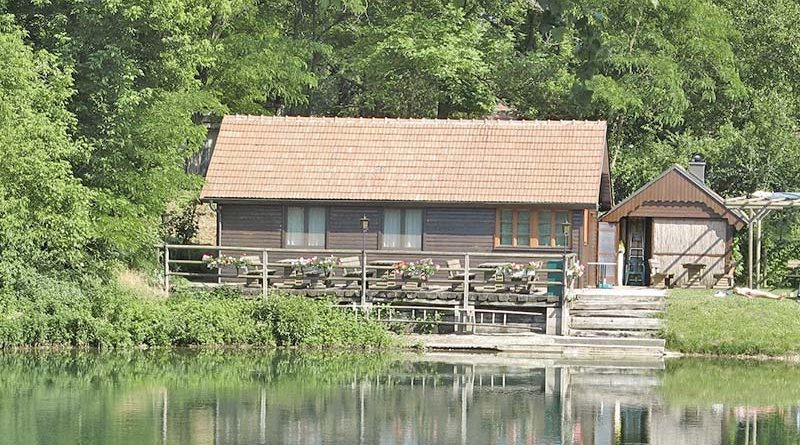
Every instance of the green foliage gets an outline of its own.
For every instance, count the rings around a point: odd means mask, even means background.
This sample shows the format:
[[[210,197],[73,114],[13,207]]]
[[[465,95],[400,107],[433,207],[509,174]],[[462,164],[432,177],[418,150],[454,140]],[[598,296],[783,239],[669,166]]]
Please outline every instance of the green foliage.
[[[0,281],[11,284],[21,269],[95,275],[117,260],[133,264],[150,253],[151,244],[170,236],[184,241],[193,233],[193,215],[185,197],[196,196],[201,180],[185,173],[185,159],[202,146],[206,123],[228,113],[446,117],[482,117],[501,100],[524,117],[542,119],[600,119],[608,121],[613,184],[618,202],[674,162],[687,162],[692,152],[703,151],[709,161],[709,184],[725,196],[758,190],[800,190],[800,141],[797,137],[800,112],[800,39],[796,38],[800,7],[794,0],[551,0],[536,2],[525,0],[329,0],[291,1],[222,0],[209,3],[184,0],[139,0],[119,2],[65,0],[0,2],[0,48],[6,56],[0,63],[0,217]],[[780,237],[770,245],[783,252]],[[779,232],[767,226],[768,238]]]
[[[0,188],[0,285],[13,283],[25,269],[55,270],[80,272],[88,268],[92,231],[89,213],[89,199],[92,193],[72,176],[68,159],[80,151],[81,145],[69,140],[69,130],[76,123],[65,107],[72,88],[69,70],[61,68],[56,57],[44,51],[34,51],[23,43],[24,32],[10,23],[9,17],[0,15],[0,65]]]
[[[292,346],[309,346],[364,347],[375,346],[384,347],[391,344],[384,328],[377,322],[367,320],[358,313],[334,308],[333,302],[288,296],[268,298],[258,309],[255,317],[271,324],[277,344]]]
[[[694,353],[728,355],[777,355],[795,354],[800,352],[800,305],[794,300],[775,301],[764,299],[749,299],[737,296],[723,298],[713,297],[711,291],[672,290],[669,295],[664,335],[667,341],[667,348],[686,353]]]
[[[87,347],[118,348],[211,345],[288,346],[362,348],[387,347],[392,345],[392,340],[385,329],[377,323],[336,308],[329,302],[279,295],[257,300],[245,299],[236,291],[180,293],[170,298],[145,297],[118,285],[88,285],[83,287],[38,276],[26,282],[20,282],[15,290],[7,288],[0,294],[0,348],[27,347]]]

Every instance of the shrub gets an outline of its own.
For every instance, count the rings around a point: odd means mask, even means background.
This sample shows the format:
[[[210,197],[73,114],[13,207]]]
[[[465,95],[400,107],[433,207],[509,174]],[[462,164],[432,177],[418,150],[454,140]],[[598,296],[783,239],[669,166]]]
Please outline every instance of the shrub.
[[[239,291],[222,289],[210,291],[183,291],[169,298],[142,295],[117,284],[101,285],[89,283],[82,285],[43,278],[15,288],[0,290],[0,349],[22,346],[121,348],[214,345],[372,347],[382,347],[391,344],[391,337],[382,326],[359,315],[336,308],[332,302],[277,294],[260,300],[245,299]]]

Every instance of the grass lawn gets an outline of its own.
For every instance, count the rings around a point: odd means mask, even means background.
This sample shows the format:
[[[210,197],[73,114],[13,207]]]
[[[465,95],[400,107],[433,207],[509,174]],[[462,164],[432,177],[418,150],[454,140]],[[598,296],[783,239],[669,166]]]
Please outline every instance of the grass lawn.
[[[669,350],[692,353],[728,355],[764,355],[777,356],[800,353],[800,304],[794,299],[779,301],[764,299],[748,299],[744,297],[733,295],[723,298],[713,296],[714,290],[696,290],[676,289],[669,292],[667,301],[666,326],[663,333]]]

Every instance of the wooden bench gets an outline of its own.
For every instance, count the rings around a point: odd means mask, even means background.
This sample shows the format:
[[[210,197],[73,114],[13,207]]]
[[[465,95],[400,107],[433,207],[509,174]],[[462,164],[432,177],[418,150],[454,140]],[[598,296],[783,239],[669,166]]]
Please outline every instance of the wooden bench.
[[[356,256],[351,257],[340,258],[340,266],[343,270],[342,276],[344,279],[344,287],[346,288],[354,283],[360,285],[362,274],[362,270],[361,259]],[[375,273],[375,269],[367,269],[366,273],[367,277],[373,277]]]
[[[714,288],[721,289],[728,289],[734,287],[734,275],[737,263],[736,262],[732,262],[726,266],[724,273],[717,273],[713,274],[714,282]]]
[[[464,269],[461,264],[459,259],[453,259],[451,260],[447,260],[446,264],[449,271],[449,280],[452,280],[450,287],[451,291],[456,291],[460,286],[463,290],[463,281],[465,277],[465,272],[463,272]],[[470,271],[469,275],[469,279],[471,282],[475,280],[476,276],[476,273]],[[470,284],[470,288],[473,288],[472,284]]]
[[[787,277],[791,282],[797,285],[797,295],[800,299],[800,260],[794,259],[796,260],[789,260],[787,263],[787,267],[789,270]]]
[[[667,273],[661,272],[662,266],[658,259],[650,259],[648,261],[650,268],[650,286],[657,288],[671,288],[674,276],[674,273]]]

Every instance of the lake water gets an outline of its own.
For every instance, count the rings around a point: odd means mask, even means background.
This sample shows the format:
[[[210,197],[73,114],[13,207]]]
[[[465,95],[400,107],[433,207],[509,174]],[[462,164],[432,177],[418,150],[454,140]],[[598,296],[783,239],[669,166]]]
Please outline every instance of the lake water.
[[[578,363],[498,357],[490,355],[377,355],[206,351],[198,352],[135,352],[123,354],[65,353],[0,354],[0,443],[17,445],[236,444],[618,444],[799,444],[800,436],[800,368],[788,364],[701,360],[682,360],[645,364]]]

